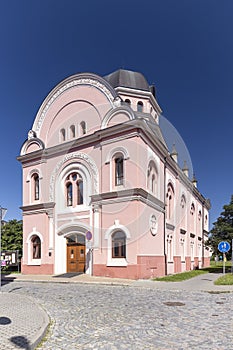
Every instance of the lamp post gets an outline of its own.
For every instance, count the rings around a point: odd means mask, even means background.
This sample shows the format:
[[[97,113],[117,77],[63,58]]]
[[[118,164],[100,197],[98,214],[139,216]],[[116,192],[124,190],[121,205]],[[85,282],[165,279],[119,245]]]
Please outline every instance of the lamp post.
[[[6,214],[7,210],[6,208],[2,208],[0,205],[0,290],[1,288],[1,271],[2,265],[1,267],[2,263],[1,256],[2,256],[1,251],[1,235],[2,221],[4,218]]]

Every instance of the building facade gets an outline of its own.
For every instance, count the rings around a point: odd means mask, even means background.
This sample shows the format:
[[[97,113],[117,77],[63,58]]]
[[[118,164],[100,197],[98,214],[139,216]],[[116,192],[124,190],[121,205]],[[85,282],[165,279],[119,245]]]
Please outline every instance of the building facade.
[[[45,99],[38,111],[31,130],[18,158],[22,165],[23,197],[23,245],[22,274],[45,274],[84,273],[92,275],[138,279],[171,274],[209,265],[209,253],[204,244],[208,231],[210,202],[201,195],[196,186],[196,182],[189,179],[187,170],[179,167],[175,150],[170,154],[163,136],[159,122],[161,110],[156,100],[154,87],[149,86],[143,75],[133,71],[119,70],[104,77],[89,73],[77,74],[66,79],[56,86]]]

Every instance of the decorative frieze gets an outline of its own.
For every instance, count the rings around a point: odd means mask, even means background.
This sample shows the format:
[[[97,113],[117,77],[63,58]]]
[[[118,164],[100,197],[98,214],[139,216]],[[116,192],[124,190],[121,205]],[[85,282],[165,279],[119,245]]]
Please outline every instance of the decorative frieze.
[[[97,80],[96,80],[89,78],[82,78],[80,79],[76,79],[69,82],[59,88],[51,97],[47,102],[40,114],[36,119],[36,123],[34,129],[37,133],[39,133],[47,112],[50,107],[57,98],[61,96],[64,92],[71,88],[81,85],[89,85],[97,88],[107,96],[112,105],[113,104],[114,98],[114,97],[108,88],[103,84]]]

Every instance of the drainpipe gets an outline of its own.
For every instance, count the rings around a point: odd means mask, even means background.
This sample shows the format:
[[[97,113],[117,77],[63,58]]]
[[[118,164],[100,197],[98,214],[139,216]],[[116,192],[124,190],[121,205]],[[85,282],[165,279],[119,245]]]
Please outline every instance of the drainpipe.
[[[202,204],[202,268],[204,268],[204,253],[205,249],[204,244],[204,201]]]
[[[167,263],[166,246],[166,160],[167,160],[165,156],[164,161],[164,255],[165,271],[165,275],[167,275]]]

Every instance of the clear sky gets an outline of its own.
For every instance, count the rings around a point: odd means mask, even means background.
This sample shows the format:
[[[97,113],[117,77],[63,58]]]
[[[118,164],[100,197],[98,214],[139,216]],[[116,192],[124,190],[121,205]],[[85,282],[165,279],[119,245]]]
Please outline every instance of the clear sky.
[[[190,153],[195,174],[198,180],[198,188],[203,195],[211,200],[210,223],[214,222],[221,212],[223,205],[229,203],[232,192],[233,172],[232,146],[233,118],[233,0],[117,0],[36,0],[0,0],[0,7],[0,132],[1,154],[0,189],[0,205],[9,209],[5,220],[21,219],[21,166],[16,159],[31,127],[39,107],[50,90],[66,77],[79,72],[91,72],[101,75],[106,75],[120,68],[138,71],[144,74],[150,84],[155,83],[158,101],[163,111],[163,116],[169,120],[180,133]]]

